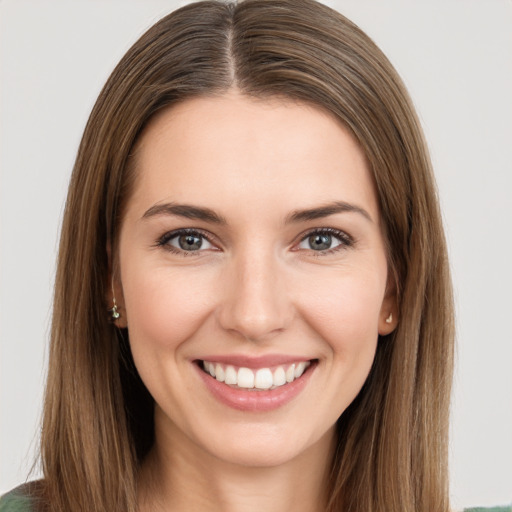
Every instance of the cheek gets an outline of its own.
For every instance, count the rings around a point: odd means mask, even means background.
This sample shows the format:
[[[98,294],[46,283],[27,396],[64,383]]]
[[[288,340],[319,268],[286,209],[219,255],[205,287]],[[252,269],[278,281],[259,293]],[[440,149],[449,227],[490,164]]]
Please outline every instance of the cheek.
[[[313,328],[328,344],[332,352],[346,358],[358,355],[373,354],[378,337],[379,315],[385,290],[385,280],[379,272],[371,273],[348,271],[336,274],[326,278],[323,287],[321,280],[317,282],[316,293],[303,293],[302,308],[304,317]]]
[[[313,397],[320,403],[319,407],[325,414],[325,423],[333,425],[356,397],[367,378],[374,360],[378,341],[379,314],[385,290],[386,266],[383,273],[380,267],[358,268],[350,266],[324,276],[316,275],[314,289],[309,285],[310,294],[303,288],[301,296],[301,315],[316,338],[318,346],[322,347],[324,370],[319,376],[322,393],[320,397]]]
[[[191,275],[187,273],[173,271],[169,268],[153,269],[149,272],[133,269],[127,266],[126,273],[122,276],[123,282],[123,292],[132,349],[136,350],[138,345],[143,345],[145,349],[156,349],[175,348],[188,339],[197,329],[208,315],[210,309],[212,292],[205,283],[209,282],[207,276]]]

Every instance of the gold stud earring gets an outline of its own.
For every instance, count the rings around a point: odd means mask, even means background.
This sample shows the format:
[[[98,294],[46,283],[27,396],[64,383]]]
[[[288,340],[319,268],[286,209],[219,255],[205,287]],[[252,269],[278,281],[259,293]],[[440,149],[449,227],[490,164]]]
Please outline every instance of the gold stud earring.
[[[393,316],[391,312],[388,317],[385,320],[385,321],[387,324],[391,324],[393,320]]]

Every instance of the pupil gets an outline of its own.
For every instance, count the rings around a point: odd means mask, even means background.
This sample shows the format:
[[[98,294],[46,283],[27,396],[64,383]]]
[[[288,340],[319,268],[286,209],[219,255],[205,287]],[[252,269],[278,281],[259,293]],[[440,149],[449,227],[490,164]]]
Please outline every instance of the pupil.
[[[326,250],[330,248],[331,244],[331,236],[324,234],[316,234],[309,238],[310,247],[315,250]]]
[[[188,235],[181,235],[179,238],[179,244],[181,249],[190,251],[191,250],[199,250],[202,244],[202,239],[195,235],[186,234]]]

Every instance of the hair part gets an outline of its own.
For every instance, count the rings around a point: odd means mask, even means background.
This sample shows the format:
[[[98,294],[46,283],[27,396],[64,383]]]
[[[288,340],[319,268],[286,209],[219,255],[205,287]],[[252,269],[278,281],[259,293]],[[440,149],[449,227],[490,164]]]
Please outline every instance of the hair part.
[[[112,266],[106,246],[115,254],[120,222],[138,172],[133,150],[145,126],[157,113],[191,97],[222,94],[233,88],[254,98],[280,97],[306,102],[331,113],[350,130],[367,157],[376,188],[391,267],[398,287],[398,329],[379,341],[374,364],[362,391],[338,420],[338,443],[332,466],[328,511],[448,511],[447,436],[453,357],[453,308],[447,255],[433,175],[421,128],[405,87],[386,57],[358,27],[335,11],[312,0],[246,0],[237,4],[209,1],[187,5],[160,20],[135,43],[114,70],[98,98],[85,129],[71,179],[62,228],[56,281],[48,375],[41,441],[45,500],[50,511],[136,511],[137,472],[153,441],[153,400],[137,374],[130,351],[128,333],[109,322],[107,312]]]

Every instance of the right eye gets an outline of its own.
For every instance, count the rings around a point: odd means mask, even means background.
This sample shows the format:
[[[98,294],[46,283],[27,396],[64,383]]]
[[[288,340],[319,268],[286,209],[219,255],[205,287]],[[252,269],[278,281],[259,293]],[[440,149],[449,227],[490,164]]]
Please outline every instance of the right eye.
[[[176,253],[187,254],[212,249],[214,247],[204,234],[196,230],[190,230],[180,230],[167,233],[159,239],[157,245]]]

